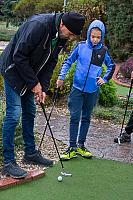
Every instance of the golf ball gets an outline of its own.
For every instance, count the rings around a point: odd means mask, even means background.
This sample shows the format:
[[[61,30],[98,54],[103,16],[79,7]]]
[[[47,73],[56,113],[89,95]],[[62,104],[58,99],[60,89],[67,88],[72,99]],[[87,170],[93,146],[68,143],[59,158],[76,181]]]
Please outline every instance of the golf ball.
[[[63,178],[61,177],[63,176],[58,176],[58,181],[61,182]]]

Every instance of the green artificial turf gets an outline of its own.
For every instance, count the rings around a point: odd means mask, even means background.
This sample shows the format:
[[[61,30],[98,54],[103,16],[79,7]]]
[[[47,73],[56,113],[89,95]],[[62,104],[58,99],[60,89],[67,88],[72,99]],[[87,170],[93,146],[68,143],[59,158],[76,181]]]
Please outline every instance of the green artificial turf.
[[[0,200],[133,200],[133,194],[132,192],[133,188],[133,164],[126,164],[114,161],[99,159],[94,158],[90,160],[81,158],[77,158],[70,161],[64,162],[65,169],[72,173],[72,177],[64,177],[62,182],[58,182],[57,178],[60,174],[61,169],[60,167],[60,163],[49,169],[47,169],[46,174],[43,178],[27,183],[4,190],[0,192]]]

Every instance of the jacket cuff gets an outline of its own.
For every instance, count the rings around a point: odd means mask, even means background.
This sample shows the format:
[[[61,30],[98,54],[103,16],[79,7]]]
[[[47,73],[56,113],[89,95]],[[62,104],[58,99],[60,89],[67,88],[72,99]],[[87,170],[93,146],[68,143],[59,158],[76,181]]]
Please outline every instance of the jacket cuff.
[[[34,82],[26,84],[28,90],[32,90],[39,82],[39,80],[37,78]]]

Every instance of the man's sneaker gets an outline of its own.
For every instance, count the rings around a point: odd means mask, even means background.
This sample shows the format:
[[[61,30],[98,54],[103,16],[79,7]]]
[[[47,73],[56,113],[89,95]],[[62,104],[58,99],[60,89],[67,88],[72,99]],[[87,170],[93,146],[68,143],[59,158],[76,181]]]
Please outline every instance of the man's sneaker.
[[[120,139],[120,143],[131,142],[131,133],[130,135],[125,132],[124,132],[119,136],[114,138],[114,142],[117,143],[119,142]]]
[[[34,153],[35,154],[24,155],[23,160],[24,163],[29,164],[41,165],[42,166],[49,167],[53,166],[53,161],[45,158],[42,156],[40,151],[39,150]]]
[[[20,179],[24,178],[28,175],[26,171],[20,168],[14,160],[13,162],[7,163],[9,164],[4,164],[4,166],[2,170],[2,175],[10,176],[11,177],[16,179]]]
[[[73,158],[76,158],[77,156],[76,152],[76,148],[70,147],[63,153],[64,154],[60,156],[61,160],[66,161],[64,160],[69,160]]]
[[[77,153],[78,154],[82,156],[83,157],[87,158],[91,158],[92,157],[92,153],[88,150],[87,151],[87,147],[86,149],[82,144],[82,146],[78,146],[76,151]]]

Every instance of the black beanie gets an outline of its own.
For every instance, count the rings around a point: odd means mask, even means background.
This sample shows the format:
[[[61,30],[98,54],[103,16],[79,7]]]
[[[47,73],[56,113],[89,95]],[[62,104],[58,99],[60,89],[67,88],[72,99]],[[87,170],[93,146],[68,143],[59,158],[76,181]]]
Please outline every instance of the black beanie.
[[[84,17],[80,14],[73,12],[66,12],[68,13],[64,13],[62,17],[62,21],[63,23],[69,31],[70,31],[74,34],[76,35],[80,35],[84,25],[85,21],[85,17]]]

